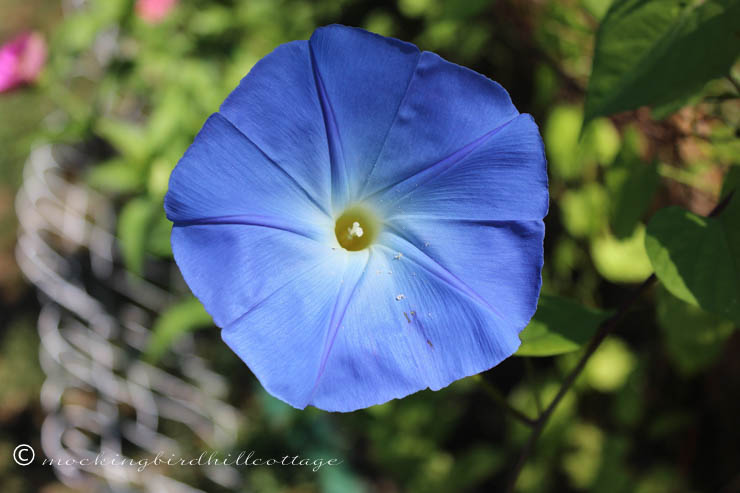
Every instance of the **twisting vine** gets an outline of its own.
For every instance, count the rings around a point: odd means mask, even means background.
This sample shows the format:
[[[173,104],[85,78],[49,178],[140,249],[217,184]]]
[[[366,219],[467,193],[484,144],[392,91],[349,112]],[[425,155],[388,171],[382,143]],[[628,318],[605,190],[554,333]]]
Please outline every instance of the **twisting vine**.
[[[512,472],[507,491],[511,493],[515,491],[517,481],[524,466],[533,452],[536,443],[549,419],[558,405],[585,367],[588,361],[605,339],[617,328],[629,311],[632,306],[657,280],[656,274],[652,274],[635,290],[629,298],[622,303],[617,312],[602,323],[595,334],[590,340],[586,349],[576,365],[564,380],[555,396],[546,408],[533,420],[514,408],[504,399],[505,408],[513,415],[533,429],[519,456],[518,460]],[[708,217],[714,217],[721,213],[730,201],[735,192],[731,192],[708,214]]]

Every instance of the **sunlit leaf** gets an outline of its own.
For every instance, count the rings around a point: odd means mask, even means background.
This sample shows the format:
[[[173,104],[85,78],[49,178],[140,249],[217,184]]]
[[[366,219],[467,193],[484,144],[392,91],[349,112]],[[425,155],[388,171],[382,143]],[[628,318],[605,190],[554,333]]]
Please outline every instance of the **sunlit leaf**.
[[[577,158],[579,133],[582,122],[582,113],[578,108],[570,106],[557,106],[551,113],[545,126],[544,133],[545,148],[547,152],[550,171],[557,176],[568,179],[580,176],[583,170],[583,162]]]
[[[398,8],[400,12],[406,16],[411,17],[418,17],[422,15],[429,10],[433,2],[429,0],[398,0]]]
[[[539,300],[537,311],[528,326],[521,332],[520,337],[522,344],[515,355],[522,356],[549,356],[566,353],[577,350],[583,346],[597,330],[599,326],[610,314],[606,312],[585,306],[575,301],[565,298],[546,295],[542,295]]]
[[[99,189],[104,192],[121,193],[129,193],[137,191],[142,187],[143,179],[141,170],[137,167],[122,159],[114,159],[91,168],[87,178],[88,182],[91,186]]]
[[[661,283],[676,297],[710,312],[740,323],[740,200],[735,195],[718,218],[706,218],[677,207],[671,207],[658,211],[649,223],[645,244],[651,263]]]
[[[592,15],[598,19],[601,19],[605,15],[609,8],[613,0],[582,0],[583,5],[586,10]]]
[[[712,147],[711,145],[712,159],[715,161],[735,165],[730,171],[730,173],[738,173],[738,165],[740,165],[740,139],[737,134],[738,130],[730,126],[718,126],[712,130],[711,137]]]
[[[601,465],[604,434],[598,427],[590,424],[576,423],[572,428],[568,430],[567,439],[569,447],[567,452],[562,459],[563,468],[568,475],[572,483],[580,489],[587,489],[594,481]]]
[[[609,234],[604,233],[592,241],[590,251],[595,266],[600,275],[612,282],[636,283],[645,280],[652,272],[652,268],[644,247],[645,228],[640,223],[631,236],[621,240]]]
[[[200,328],[207,327],[213,324],[211,317],[196,298],[191,297],[170,307],[157,318],[152,329],[152,336],[146,350],[147,358],[155,361],[160,358],[171,345],[179,338],[187,333]]]
[[[639,157],[640,137],[633,128],[626,132],[624,143],[615,161],[607,171],[605,177],[606,184],[610,199],[610,205],[609,218],[612,231],[617,238],[623,239],[632,235],[651,202],[659,183],[659,177],[656,166],[652,163],[646,163]]]
[[[227,30],[233,21],[233,15],[228,8],[221,6],[209,6],[204,8],[200,8],[194,15],[189,25],[193,32],[199,35],[217,35]]]
[[[586,159],[592,159],[601,165],[607,165],[613,161],[620,149],[620,137],[619,133],[612,122],[606,118],[598,118],[590,122],[585,128],[581,139],[581,143]]]
[[[139,162],[145,159],[149,152],[146,135],[144,128],[135,124],[119,120],[108,118],[103,118],[98,121],[96,128],[96,132],[111,143],[121,155],[133,162]]]
[[[186,111],[188,107],[186,96],[181,91],[175,90],[171,90],[166,93],[159,102],[149,118],[146,133],[147,145],[152,149],[158,149],[165,146],[175,138],[183,131],[183,125],[186,115]]]
[[[604,392],[612,392],[622,387],[626,382],[629,376],[636,366],[636,357],[622,340],[612,336],[604,341],[588,362],[583,372],[582,377],[584,381],[597,390]]]
[[[137,198],[128,202],[124,207],[121,212],[118,223],[118,235],[124,261],[127,268],[131,271],[137,274],[141,274],[143,267],[144,260],[147,244],[149,240],[149,232],[153,216],[153,208],[151,202],[145,198]]]
[[[680,0],[617,0],[608,11],[597,33],[593,66],[586,99],[586,122],[596,117],[636,108],[643,105],[663,105],[686,97],[699,90],[710,80],[725,75],[740,53],[740,38],[737,34],[737,25],[740,18],[740,0],[708,0],[703,2]]]
[[[170,237],[171,236],[172,224],[166,217],[163,207],[154,207],[152,214],[153,216],[150,224],[149,235],[146,247],[147,251],[155,255],[162,257],[171,257],[172,253]]]
[[[604,189],[599,183],[590,183],[582,188],[569,190],[564,193],[560,202],[562,220],[568,232],[575,237],[591,237],[600,233],[607,222],[608,210],[608,198]]]
[[[163,198],[167,192],[169,179],[171,173],[177,161],[173,159],[171,160],[161,158],[154,161],[150,167],[147,183],[147,187],[149,194],[153,197]]]
[[[580,134],[583,118],[582,110],[575,106],[564,105],[554,108],[547,121],[544,132],[545,147],[548,154],[550,169],[554,175],[567,180],[577,179],[589,174],[596,163],[607,164],[613,160],[619,149],[620,141],[619,135],[613,124],[607,119],[598,119],[591,122],[584,130],[583,135]]]

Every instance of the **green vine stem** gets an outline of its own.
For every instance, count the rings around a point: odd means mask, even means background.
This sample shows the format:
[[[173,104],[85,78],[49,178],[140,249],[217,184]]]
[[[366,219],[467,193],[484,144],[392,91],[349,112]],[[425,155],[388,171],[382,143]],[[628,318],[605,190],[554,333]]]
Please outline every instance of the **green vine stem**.
[[[547,422],[557,406],[585,367],[588,361],[601,344],[616,328],[624,318],[632,306],[657,280],[656,274],[651,274],[620,307],[617,312],[602,324],[590,341],[585,351],[574,368],[563,381],[556,395],[550,403],[534,422],[531,434],[522,450],[517,463],[513,469],[507,491],[511,493],[515,491],[516,483],[523,468],[533,451],[535,445]],[[721,213],[734,195],[734,191],[726,196],[710,213],[708,217],[714,217]]]
[[[473,378],[477,381],[484,390],[494,401],[515,418],[530,427],[535,427],[537,420],[531,418],[511,405],[503,394],[493,385],[487,381],[486,381],[484,377],[480,375],[475,375]]]

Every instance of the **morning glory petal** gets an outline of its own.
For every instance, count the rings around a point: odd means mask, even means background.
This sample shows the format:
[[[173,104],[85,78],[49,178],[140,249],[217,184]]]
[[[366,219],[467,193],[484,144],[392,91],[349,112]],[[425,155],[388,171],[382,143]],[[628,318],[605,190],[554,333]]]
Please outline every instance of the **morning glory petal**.
[[[412,260],[413,253],[394,261],[395,249],[374,247],[366,271],[358,284],[336,337],[322,377],[312,397],[311,404],[330,411],[350,411],[402,397],[426,388],[437,390],[458,379],[487,370],[516,351],[520,343],[515,328],[466,288],[425,261]]]
[[[388,218],[400,217],[407,221],[415,217],[429,217],[455,219],[508,221],[513,220],[540,220],[547,214],[549,197],[545,153],[537,126],[530,115],[522,114],[500,128],[456,153],[381,191],[372,198]]]
[[[336,25],[318,28],[311,37],[310,44],[319,77],[325,89],[336,123],[346,166],[351,168],[349,185],[353,196],[359,194],[359,188],[377,159],[408,87],[421,54],[414,45],[359,29]]]
[[[309,272],[332,279],[326,272],[332,272],[328,265],[334,251],[322,243],[288,231],[271,227],[237,224],[193,224],[179,225],[175,223],[172,233],[173,253],[185,280],[219,327],[225,327],[271,297],[275,292],[297,283],[296,279],[304,279]],[[300,286],[290,291],[294,296],[312,296],[311,292]]]
[[[368,257],[367,251],[349,256],[343,251],[336,251],[316,267],[302,273],[248,310],[244,315],[225,327],[222,332],[222,338],[247,365],[258,378],[268,392],[297,408],[302,409],[314,402],[316,393],[325,373],[327,362],[331,361],[336,338],[341,331],[348,304],[352,300],[359,281],[364,275]]]
[[[390,234],[385,235],[379,240],[399,254],[398,264],[407,259],[437,273],[470,294],[471,300],[483,302],[506,323],[506,329],[517,333],[528,324],[535,311],[541,284],[541,271],[543,263],[543,244],[545,228],[543,220],[521,221],[481,221],[434,219],[415,217],[399,217],[388,223],[387,230]]]
[[[296,272],[283,267],[288,263],[296,269],[304,269],[317,264],[330,249],[325,238],[331,238],[332,221],[304,191],[227,120],[219,114],[213,114],[209,119],[171,175],[165,206],[168,218],[173,222],[172,243],[174,256],[186,281],[217,323],[222,326],[241,315],[267,292],[284,283]]]
[[[310,40],[283,45],[257,64],[204,127],[172,175],[165,206],[173,223],[173,253],[187,283],[222,329],[222,337],[272,394],[298,408],[312,405],[330,411],[349,411],[388,401],[427,388],[437,390],[458,379],[487,370],[513,354],[519,346],[518,335],[534,314],[541,285],[544,227],[548,204],[546,165],[540,133],[530,116],[519,114],[505,90],[490,79],[400,41],[337,25],[317,30]]]
[[[328,211],[331,203],[330,190],[329,145],[307,41],[297,41],[278,46],[274,51],[259,61],[223,103],[220,112],[309,193],[319,203]]]
[[[363,194],[372,194],[416,174],[425,168],[455,153],[466,146],[507,124],[519,114],[505,89],[497,83],[474,71],[447,61],[433,53],[423,51],[397,115],[389,132],[376,165],[371,171]]]
[[[165,198],[165,208],[168,219],[177,224],[231,223],[252,224],[265,224],[289,230],[314,238],[322,238],[326,236],[327,221],[332,221],[294,180],[272,161],[227,120],[219,114],[214,114],[206,122],[193,143],[171,174],[168,193]]]

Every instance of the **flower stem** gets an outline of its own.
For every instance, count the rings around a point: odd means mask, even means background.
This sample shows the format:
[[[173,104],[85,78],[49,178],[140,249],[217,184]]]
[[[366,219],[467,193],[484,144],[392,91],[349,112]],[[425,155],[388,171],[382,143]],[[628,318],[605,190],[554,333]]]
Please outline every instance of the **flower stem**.
[[[528,380],[529,380],[528,384],[531,390],[535,404],[537,412],[537,418],[539,419],[543,411],[542,402],[536,377],[533,363],[531,358],[524,358],[524,362]]]
[[[656,282],[657,278],[653,272],[639,287],[620,307],[614,315],[604,321],[590,341],[586,350],[574,368],[563,381],[555,397],[534,422],[532,432],[521,453],[517,463],[512,473],[507,492],[513,493],[519,476],[523,468],[533,451],[534,447],[548,420],[557,406],[585,367],[587,362],[607,336],[611,334],[624,318],[634,303]],[[710,212],[709,217],[717,216],[727,205],[734,194],[733,190]]]
[[[498,389],[487,381],[480,375],[475,375],[474,377],[490,397],[505,410],[511,414],[514,417],[529,427],[534,427],[537,421],[529,417],[519,410],[513,407]]]

